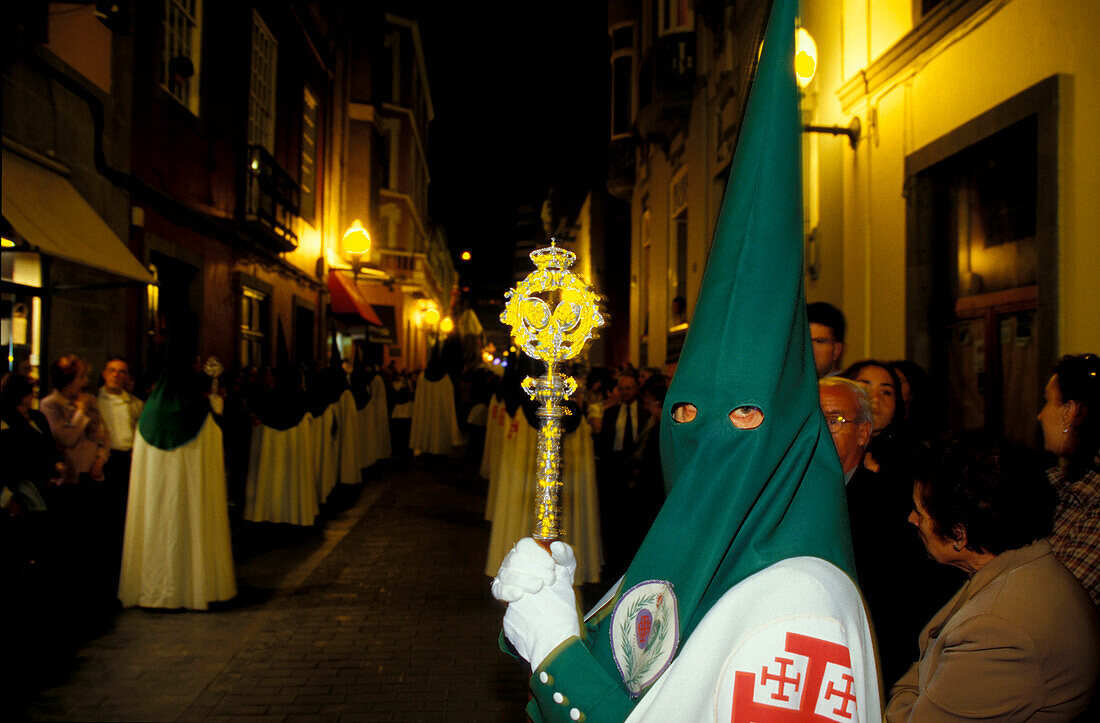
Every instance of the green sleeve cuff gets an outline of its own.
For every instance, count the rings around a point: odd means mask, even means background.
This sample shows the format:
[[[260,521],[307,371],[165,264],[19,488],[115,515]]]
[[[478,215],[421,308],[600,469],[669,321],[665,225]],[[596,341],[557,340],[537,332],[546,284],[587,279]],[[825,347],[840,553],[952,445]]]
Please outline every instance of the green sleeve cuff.
[[[533,696],[528,712],[534,721],[586,721],[590,723],[621,722],[631,713],[636,701],[631,698],[617,678],[613,678],[592,656],[587,647],[577,637],[570,637],[553,651],[531,677],[530,686]]]

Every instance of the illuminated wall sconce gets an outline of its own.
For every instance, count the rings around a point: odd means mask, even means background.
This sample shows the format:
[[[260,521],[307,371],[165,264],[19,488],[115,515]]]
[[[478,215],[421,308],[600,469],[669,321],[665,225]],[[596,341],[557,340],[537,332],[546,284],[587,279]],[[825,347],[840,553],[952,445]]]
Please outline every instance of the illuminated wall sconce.
[[[353,269],[353,276],[357,276],[364,264],[371,247],[371,238],[359,219],[355,219],[342,238],[342,245],[344,254],[348,259]]]
[[[818,54],[816,43],[808,31],[801,27],[796,30],[795,47],[795,57],[794,61],[795,71],[798,83],[801,88],[807,87],[812,80],[816,72]]]
[[[448,335],[452,332],[454,328],[454,324],[453,320],[449,317],[444,317],[440,322],[440,330],[444,335]]]
[[[424,322],[430,326],[436,326],[440,321],[440,314],[437,308],[431,306],[424,312],[423,317]]]
[[[152,277],[153,283],[147,285],[147,330],[150,335],[155,336],[157,332],[157,318],[159,310],[159,287],[158,270],[155,264],[149,264],[148,267]]]
[[[796,77],[800,88],[806,88],[814,78],[818,62],[818,53],[816,43],[811,34],[805,28],[799,27],[796,32],[794,64]],[[808,133],[822,133],[832,135],[843,135],[848,137],[849,143],[853,151],[857,148],[861,138],[861,123],[858,116],[853,118],[847,126],[836,126],[804,125],[803,130]]]

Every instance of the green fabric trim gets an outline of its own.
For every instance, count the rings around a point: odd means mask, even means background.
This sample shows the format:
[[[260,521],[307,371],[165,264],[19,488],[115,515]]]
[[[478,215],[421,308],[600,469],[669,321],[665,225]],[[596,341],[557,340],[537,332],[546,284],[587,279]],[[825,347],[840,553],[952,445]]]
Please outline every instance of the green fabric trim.
[[[165,370],[143,409],[138,424],[138,431],[148,444],[162,450],[170,450],[180,447],[195,438],[201,430],[211,410],[208,401],[197,386],[188,383],[187,372]]]
[[[552,652],[529,680],[533,697],[527,708],[528,713],[535,721],[559,721],[571,723],[570,710],[576,707],[583,715],[583,719],[589,723],[620,722],[628,716],[635,705],[618,678],[611,677],[598,662],[593,659],[585,645],[577,638],[570,638]],[[554,702],[554,692],[559,692],[565,697],[562,703]],[[544,684],[539,677],[545,671],[549,680]]]

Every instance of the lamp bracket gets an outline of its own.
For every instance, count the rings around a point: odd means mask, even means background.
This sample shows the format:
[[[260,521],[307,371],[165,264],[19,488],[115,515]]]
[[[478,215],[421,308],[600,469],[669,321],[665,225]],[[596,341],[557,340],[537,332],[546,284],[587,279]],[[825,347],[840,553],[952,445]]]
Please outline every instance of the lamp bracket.
[[[833,135],[844,135],[848,137],[849,143],[852,149],[856,150],[861,139],[862,124],[858,116],[854,116],[848,126],[830,126],[808,125],[803,125],[803,131],[807,133],[823,133]]]

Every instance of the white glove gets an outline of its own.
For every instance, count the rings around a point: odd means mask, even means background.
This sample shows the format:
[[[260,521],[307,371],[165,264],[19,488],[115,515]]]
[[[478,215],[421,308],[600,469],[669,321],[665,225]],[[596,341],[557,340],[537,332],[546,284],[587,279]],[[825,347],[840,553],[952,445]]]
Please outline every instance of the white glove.
[[[549,556],[532,538],[523,538],[506,558],[492,586],[494,597],[509,602],[503,623],[504,634],[534,671],[556,647],[570,637],[580,637],[580,622],[573,585],[576,563],[572,547],[559,541],[552,542]]]

